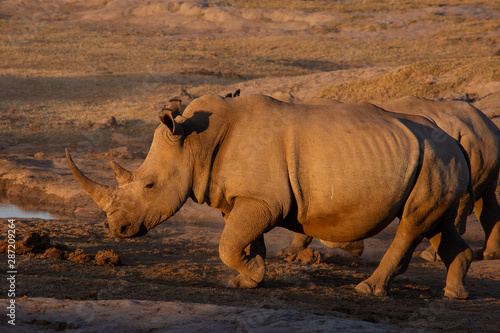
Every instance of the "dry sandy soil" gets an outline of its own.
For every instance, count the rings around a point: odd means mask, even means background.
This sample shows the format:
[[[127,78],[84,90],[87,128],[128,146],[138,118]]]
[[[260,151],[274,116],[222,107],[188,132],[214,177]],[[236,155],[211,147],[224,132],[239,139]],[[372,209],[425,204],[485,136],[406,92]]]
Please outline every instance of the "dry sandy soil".
[[[417,256],[428,244],[420,244],[407,272],[393,280],[391,297],[373,297],[357,294],[353,287],[372,272],[393,238],[397,221],[375,237],[367,240],[364,254],[357,260],[339,250],[327,249],[317,241],[296,260],[278,258],[274,255],[294,238],[291,232],[281,229],[266,234],[268,273],[262,286],[252,290],[230,290],[225,284],[235,273],[218,259],[218,241],[224,223],[218,211],[188,202],[178,214],[142,238],[119,240],[109,234],[104,215],[72,177],[64,157],[64,147],[70,148],[79,167],[93,179],[111,185],[116,184],[108,163],[113,160],[132,170],[139,166],[147,153],[157,120],[158,107],[171,97],[179,95],[186,104],[194,95],[214,93],[223,95],[241,88],[242,94],[289,92],[300,98],[322,97],[377,102],[410,94],[433,98],[459,98],[475,104],[500,126],[500,7],[496,1],[482,1],[472,5],[465,1],[331,1],[226,1],[33,1],[7,0],[0,2],[0,201],[32,210],[50,211],[58,220],[16,219],[17,241],[34,232],[50,236],[51,246],[59,246],[63,259],[49,259],[42,248],[16,258],[16,327],[10,326],[2,314],[0,330],[90,332],[235,331],[239,332],[338,331],[412,331],[497,332],[500,319],[500,261],[474,261],[466,278],[470,293],[469,300],[446,300],[439,295],[446,275],[443,263],[428,263]],[[465,237],[474,250],[482,247],[483,233],[476,218],[471,215]],[[99,251],[111,249],[120,257],[121,266],[102,266],[91,260]],[[5,291],[7,256],[2,254],[0,307],[5,310],[9,300]],[[6,237],[8,226],[5,218],[0,226],[1,238]]]

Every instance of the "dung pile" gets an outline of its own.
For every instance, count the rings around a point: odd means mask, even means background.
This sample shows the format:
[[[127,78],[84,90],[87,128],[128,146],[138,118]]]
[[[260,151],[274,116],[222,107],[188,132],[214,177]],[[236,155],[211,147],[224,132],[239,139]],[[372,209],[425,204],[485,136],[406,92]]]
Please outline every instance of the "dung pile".
[[[66,260],[82,263],[89,263],[104,266],[117,266],[121,265],[119,256],[111,249],[100,250],[95,257],[86,253],[81,249],[79,248],[72,252],[69,251],[67,246],[63,244],[52,244],[49,235],[42,233],[32,232],[24,237],[22,241],[15,241],[15,251],[16,255],[31,255],[36,257],[60,260]],[[6,237],[0,244],[0,253],[8,253],[12,246],[9,247],[8,239]]]
[[[32,232],[24,237],[22,241],[15,241],[15,252],[17,255],[36,254],[40,254],[46,252],[48,249],[53,248],[63,251],[67,250],[67,246],[59,244],[52,245],[50,238],[47,234],[40,234],[36,232]],[[8,239],[6,237],[0,244],[0,253],[7,253],[9,248]]]
[[[120,266],[121,264],[119,256],[111,249],[105,249],[107,250],[102,250],[97,253],[95,257],[95,261],[96,261],[98,265],[105,266]]]
[[[309,265],[314,264],[318,264],[322,262],[321,257],[321,253],[318,251],[308,248],[306,248],[298,253],[285,258],[285,261],[292,263],[304,264]]]

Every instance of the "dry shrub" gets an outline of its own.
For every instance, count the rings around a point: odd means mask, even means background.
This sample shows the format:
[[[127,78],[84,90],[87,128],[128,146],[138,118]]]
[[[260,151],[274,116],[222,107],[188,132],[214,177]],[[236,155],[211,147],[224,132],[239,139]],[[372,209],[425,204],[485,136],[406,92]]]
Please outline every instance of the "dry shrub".
[[[297,0],[286,1],[278,0],[226,0],[216,3],[222,5],[226,5],[242,8],[282,9],[286,9],[310,11],[320,11],[340,13],[346,13],[359,12],[363,13],[384,12],[390,11],[395,12],[405,12],[422,8],[431,7],[442,5],[443,1],[437,0],[403,1],[396,2],[393,0],[369,1],[345,1]],[[499,7],[498,1],[493,0],[485,0],[478,3],[495,8]],[[451,5],[469,4],[470,2],[466,0],[455,0],[446,4]]]

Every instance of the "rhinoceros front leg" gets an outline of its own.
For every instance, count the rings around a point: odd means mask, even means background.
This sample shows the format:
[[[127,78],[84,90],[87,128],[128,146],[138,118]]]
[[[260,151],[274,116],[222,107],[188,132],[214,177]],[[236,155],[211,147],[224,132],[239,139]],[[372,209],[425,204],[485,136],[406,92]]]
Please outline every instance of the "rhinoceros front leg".
[[[266,253],[263,234],[269,227],[273,220],[271,214],[264,204],[258,200],[246,198],[238,198],[230,214],[225,216],[226,224],[222,233],[219,248],[220,259],[229,267],[237,270],[240,274],[229,282],[229,287],[242,288],[254,288],[263,280],[265,273],[265,265],[264,261]]]

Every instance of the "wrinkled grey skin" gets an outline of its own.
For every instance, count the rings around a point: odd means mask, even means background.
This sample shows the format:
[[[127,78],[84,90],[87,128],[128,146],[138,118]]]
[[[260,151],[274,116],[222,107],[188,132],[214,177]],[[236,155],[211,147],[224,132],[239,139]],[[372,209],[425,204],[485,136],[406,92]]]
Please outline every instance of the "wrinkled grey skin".
[[[254,288],[263,280],[265,273],[265,248],[263,234],[278,226],[327,241],[350,242],[370,237],[381,231],[397,216],[401,219],[395,238],[374,273],[355,288],[363,294],[386,295],[395,276],[405,271],[415,248],[424,237],[428,237],[448,269],[444,296],[465,299],[468,295],[464,280],[473,255],[453,224],[459,203],[470,185],[470,173],[466,158],[457,142],[423,117],[401,117],[368,104],[329,106],[312,106],[283,103],[268,97],[257,95],[227,99],[209,95],[193,100],[181,116],[175,107],[163,110],[162,123],[156,130],[149,153],[143,164],[134,172],[127,171],[116,164],[112,164],[120,187],[108,187],[91,181],[80,172],[68,154],[68,162],[74,175],[107,215],[111,231],[118,237],[132,237],[142,235],[177,212],[189,197],[200,204],[205,203],[222,211],[226,223],[220,239],[219,254],[224,264],[240,272],[229,284],[235,287]]]
[[[474,211],[482,226],[485,233],[485,241],[483,249],[476,257],[488,260],[495,259],[500,259],[500,206],[495,194],[500,168],[500,132],[496,126],[487,116],[470,104],[462,101],[437,101],[414,97],[406,97],[381,104],[384,109],[407,114],[423,116],[433,121],[448,134],[460,142],[470,158],[471,171],[473,188],[476,200],[474,207]],[[297,253],[306,248],[311,242],[313,238],[297,233],[291,244],[286,248],[280,251],[280,255],[289,255]],[[466,198],[461,201],[455,224],[461,234],[465,233],[467,217],[471,210],[472,203]],[[324,242],[326,246],[344,248],[355,256],[360,255],[363,250],[363,242],[349,243],[340,243]],[[422,253],[422,257],[430,261],[435,261],[436,254],[432,246]],[[288,94],[281,94],[276,98],[293,103],[305,103]],[[338,104],[340,101],[319,99],[313,102],[319,104]]]

